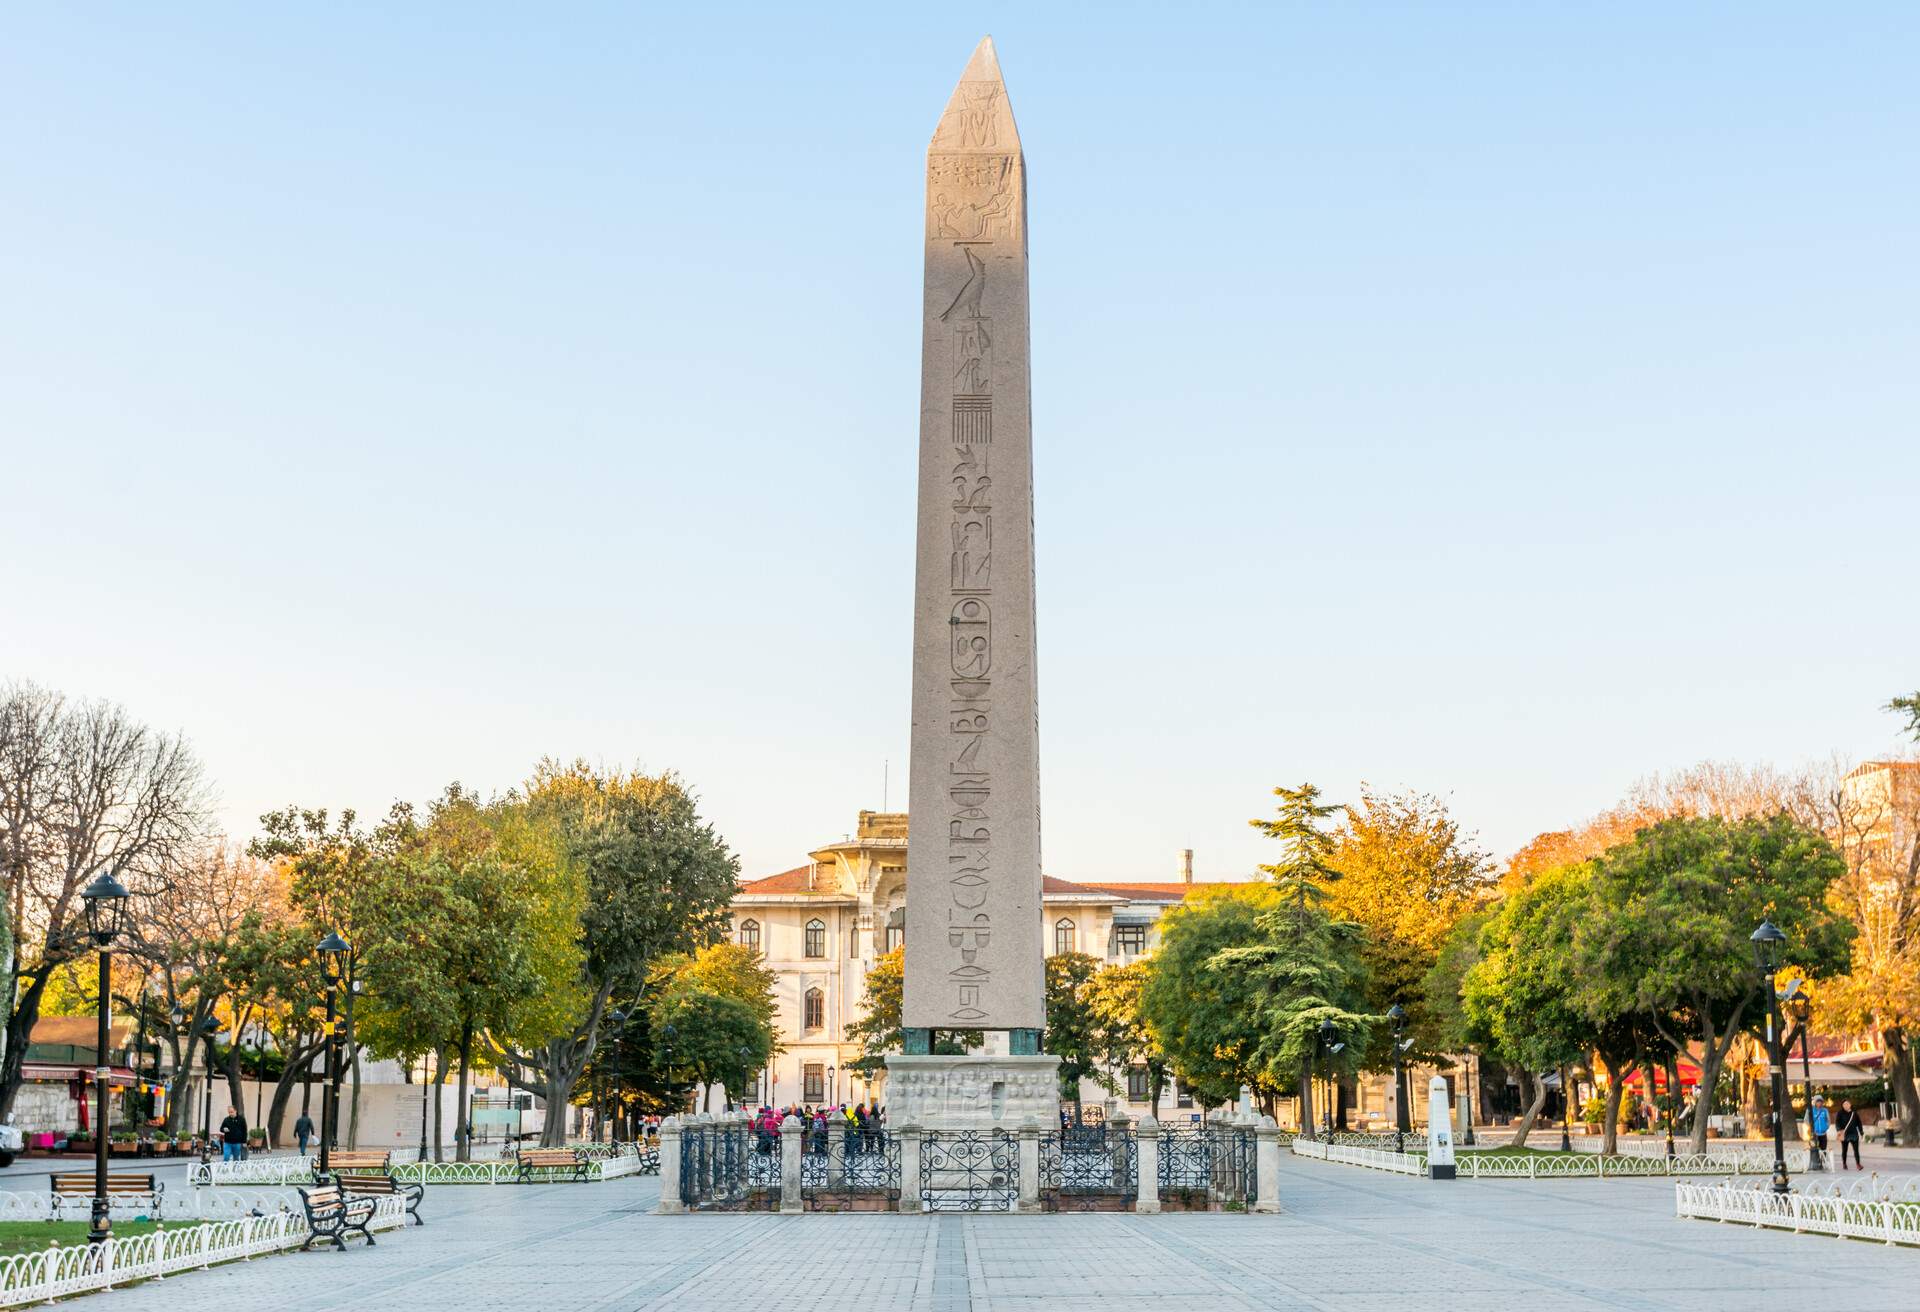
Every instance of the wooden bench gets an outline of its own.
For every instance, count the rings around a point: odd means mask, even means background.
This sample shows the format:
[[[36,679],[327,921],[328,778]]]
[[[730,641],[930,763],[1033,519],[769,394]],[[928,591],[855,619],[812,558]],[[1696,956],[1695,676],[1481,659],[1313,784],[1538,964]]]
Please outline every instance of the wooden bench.
[[[592,1163],[583,1151],[569,1148],[539,1148],[522,1150],[518,1156],[518,1183],[532,1182],[534,1172],[544,1172],[549,1178],[558,1173],[567,1173],[573,1180],[584,1181],[591,1179]]]
[[[144,1204],[157,1211],[164,1187],[153,1174],[109,1174],[105,1184],[110,1208],[114,1201],[123,1199],[134,1200],[135,1205]],[[74,1198],[92,1198],[95,1191],[95,1174],[88,1172],[55,1173],[51,1177],[51,1190],[53,1198],[52,1217],[60,1216],[63,1201]]]
[[[660,1152],[657,1140],[644,1140],[637,1146],[640,1160],[639,1173],[643,1175],[658,1175],[660,1170]]]
[[[347,1233],[358,1232],[370,1246],[376,1244],[368,1228],[378,1206],[373,1198],[351,1196],[336,1184],[327,1183],[299,1190],[310,1234],[300,1250],[307,1251],[315,1239],[328,1239],[341,1251],[345,1250],[344,1238]]]
[[[351,1195],[367,1197],[398,1196],[404,1200],[407,1213],[417,1225],[425,1225],[418,1210],[424,1195],[424,1185],[394,1181],[391,1174],[391,1153],[386,1151],[349,1151],[329,1153],[329,1179]]]

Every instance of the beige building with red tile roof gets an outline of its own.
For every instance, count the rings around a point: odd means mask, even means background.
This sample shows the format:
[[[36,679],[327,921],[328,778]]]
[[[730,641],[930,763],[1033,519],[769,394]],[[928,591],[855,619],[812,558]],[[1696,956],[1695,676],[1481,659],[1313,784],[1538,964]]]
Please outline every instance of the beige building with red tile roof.
[[[861,1053],[844,1038],[846,1027],[859,1016],[867,975],[877,958],[905,941],[907,814],[861,811],[854,834],[813,851],[807,864],[742,884],[732,906],[734,941],[757,948],[777,977],[778,1024],[785,1051],[773,1059],[748,1097],[754,1105],[884,1101],[883,1079],[869,1083],[845,1069]],[[1044,953],[1080,951],[1107,962],[1124,963],[1150,952],[1158,943],[1158,916],[1193,891],[1215,885],[1191,881],[1191,852],[1182,853],[1180,881],[1085,883],[1045,878],[1042,914],[1036,927]],[[1144,1071],[1122,1073],[1122,1098],[1135,1116],[1147,1110],[1148,1100]],[[1169,1088],[1162,1096],[1162,1118],[1198,1114],[1181,1091]],[[1089,1084],[1082,1096],[1096,1107],[1108,1095]]]

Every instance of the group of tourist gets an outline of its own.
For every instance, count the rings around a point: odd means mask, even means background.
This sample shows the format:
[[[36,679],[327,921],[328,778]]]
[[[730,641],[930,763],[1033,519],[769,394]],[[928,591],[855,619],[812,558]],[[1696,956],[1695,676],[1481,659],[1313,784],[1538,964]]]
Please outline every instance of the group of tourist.
[[[758,1151],[769,1154],[778,1148],[780,1128],[788,1116],[795,1117],[805,1132],[804,1145],[809,1153],[828,1152],[830,1134],[837,1130],[842,1136],[843,1150],[848,1153],[874,1150],[884,1133],[885,1111],[877,1102],[872,1106],[861,1104],[816,1107],[795,1105],[780,1109],[762,1105],[751,1120]]]

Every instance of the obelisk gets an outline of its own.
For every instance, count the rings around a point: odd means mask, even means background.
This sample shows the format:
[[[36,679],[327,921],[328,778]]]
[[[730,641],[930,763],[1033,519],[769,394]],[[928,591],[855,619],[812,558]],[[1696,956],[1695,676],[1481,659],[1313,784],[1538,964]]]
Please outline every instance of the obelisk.
[[[1034,1054],[1044,1018],[1038,775],[1027,235],[1024,159],[993,43],[988,37],[975,49],[939,123],[927,152],[924,278],[904,1013],[912,1053],[914,1031],[976,1029],[1010,1032],[1011,1054]]]

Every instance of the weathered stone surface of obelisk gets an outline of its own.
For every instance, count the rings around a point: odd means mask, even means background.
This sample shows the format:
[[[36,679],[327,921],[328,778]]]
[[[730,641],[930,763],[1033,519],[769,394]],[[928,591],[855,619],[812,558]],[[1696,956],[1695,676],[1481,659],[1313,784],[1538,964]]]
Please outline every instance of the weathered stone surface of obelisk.
[[[927,155],[922,369],[910,776],[910,813],[904,1018],[910,1029],[1036,1031],[1044,1023],[1029,360],[1027,225],[1024,156],[990,37],[974,51],[933,136]]]

